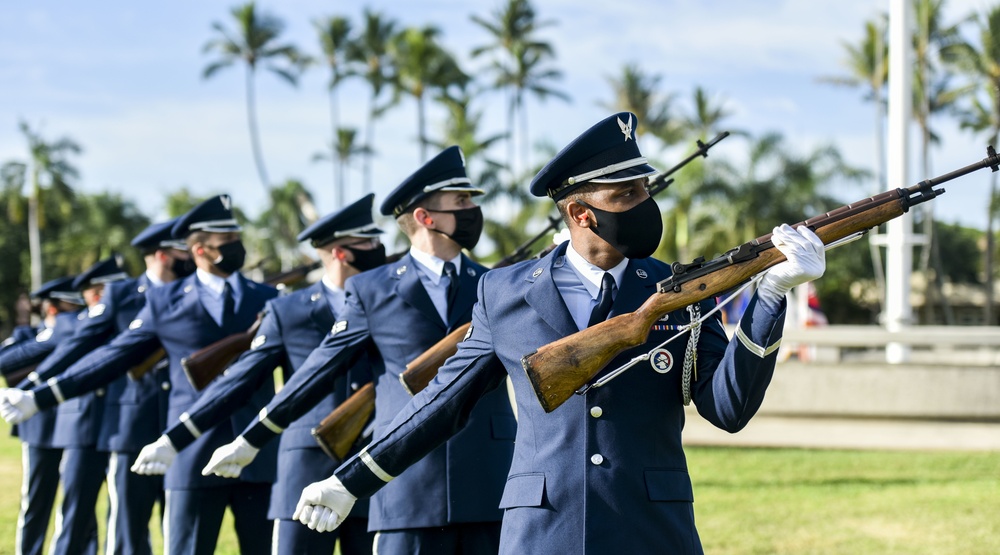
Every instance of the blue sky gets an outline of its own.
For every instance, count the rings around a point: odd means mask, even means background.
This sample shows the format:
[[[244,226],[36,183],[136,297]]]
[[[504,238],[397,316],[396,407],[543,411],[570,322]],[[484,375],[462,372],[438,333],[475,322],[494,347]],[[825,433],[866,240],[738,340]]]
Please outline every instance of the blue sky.
[[[243,70],[236,66],[205,82],[199,75],[212,56],[202,54],[202,46],[213,37],[212,21],[232,27],[228,10],[238,2],[180,0],[172,2],[80,1],[4,2],[0,16],[0,162],[26,158],[26,147],[17,125],[23,118],[50,140],[68,135],[86,149],[75,161],[81,172],[78,189],[118,191],[155,219],[163,215],[165,193],[186,186],[197,194],[232,193],[237,204],[253,215],[263,208],[263,192],[254,171],[246,128]],[[528,100],[532,137],[560,147],[608,113],[598,104],[613,98],[606,79],[630,61],[661,77],[665,89],[679,93],[678,104],[685,105],[695,86],[702,86],[732,111],[728,126],[758,135],[771,130],[783,133],[790,148],[801,155],[820,145],[833,143],[856,167],[875,168],[873,107],[861,101],[862,92],[818,83],[818,77],[843,74],[844,42],[858,42],[865,21],[888,9],[888,1],[666,0],[535,0],[540,19],[555,22],[540,34],[555,47],[563,79],[556,86],[572,97],[572,102]],[[325,71],[315,68],[294,88],[263,72],[258,78],[258,107],[265,157],[272,181],[301,178],[314,193],[321,213],[335,209],[330,165],[309,161],[330,138]],[[442,41],[473,71],[485,62],[468,58],[470,49],[490,41],[469,15],[489,16],[500,1],[456,0],[341,2],[287,0],[259,2],[258,7],[285,20],[284,39],[315,55],[319,49],[310,20],[335,13],[359,21],[363,5],[393,16],[403,25],[435,24],[443,31]],[[373,170],[376,202],[419,165],[414,104],[406,100],[376,124],[379,154]],[[982,171],[949,185],[948,194],[935,201],[938,218],[983,227],[989,176]],[[937,124],[945,143],[933,152],[933,173],[940,174],[983,158],[986,143],[943,120]],[[362,126],[367,94],[361,82],[347,82],[340,96],[344,124]],[[503,97],[495,94],[475,107],[487,112],[487,129],[498,133],[503,125]],[[981,0],[951,0],[946,11],[953,20],[989,5]],[[739,160],[746,148],[733,137],[720,145],[711,155]],[[866,195],[875,186],[870,183],[840,192],[846,203]],[[671,165],[693,146],[683,145],[661,155]],[[360,194],[361,174],[350,173],[351,198]],[[920,181],[913,144],[911,184]],[[430,126],[438,126],[443,114],[433,111]]]

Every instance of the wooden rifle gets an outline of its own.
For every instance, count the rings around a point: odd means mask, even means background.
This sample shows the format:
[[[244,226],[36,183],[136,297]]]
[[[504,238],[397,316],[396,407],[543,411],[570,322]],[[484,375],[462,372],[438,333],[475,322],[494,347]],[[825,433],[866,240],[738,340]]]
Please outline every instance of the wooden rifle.
[[[613,359],[626,350],[645,343],[652,325],[664,315],[729,290],[748,281],[761,272],[786,259],[772,244],[771,235],[767,234],[741,245],[710,261],[699,259],[688,265],[677,263],[672,264],[673,275],[657,284],[657,291],[633,313],[619,315],[548,344],[521,358],[521,363],[541,405],[546,412],[551,412],[575,394],[583,394],[591,387],[590,382]],[[859,237],[872,228],[902,215],[912,206],[931,200],[946,191],[935,186],[983,168],[1000,169],[1000,159],[993,147],[989,145],[986,158],[979,162],[922,182],[907,189],[895,189],[845,206],[793,225],[808,227],[827,245]],[[631,366],[627,365],[611,373],[616,375]]]

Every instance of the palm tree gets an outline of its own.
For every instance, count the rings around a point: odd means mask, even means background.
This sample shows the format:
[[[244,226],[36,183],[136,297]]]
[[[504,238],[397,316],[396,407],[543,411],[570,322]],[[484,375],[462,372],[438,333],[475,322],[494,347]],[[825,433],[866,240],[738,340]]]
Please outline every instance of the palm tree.
[[[78,176],[77,170],[68,160],[69,154],[79,154],[82,150],[78,144],[69,138],[62,138],[50,143],[45,141],[38,132],[32,130],[23,120],[18,126],[28,142],[30,157],[30,166],[28,182],[29,189],[27,207],[27,216],[30,262],[31,287],[36,290],[43,281],[41,230],[45,228],[46,221],[45,214],[41,207],[45,205],[42,198],[46,191],[51,192],[53,199],[62,210],[69,210],[74,197],[74,193],[67,180]],[[17,166],[9,166],[4,172],[17,172]],[[29,166],[22,163],[23,171],[27,170]]]
[[[246,63],[246,105],[253,157],[260,180],[266,192],[271,188],[263,157],[256,116],[255,75],[259,64],[291,85],[296,85],[298,76],[307,61],[292,44],[274,45],[285,26],[281,20],[268,14],[258,13],[254,1],[230,9],[237,24],[237,33],[231,33],[221,23],[215,22],[212,26],[219,36],[205,44],[203,52],[216,52],[220,57],[204,68],[202,75],[204,79],[210,78],[221,69],[229,67],[240,61]]]
[[[649,134],[657,137],[666,144],[675,144],[679,139],[676,127],[669,116],[675,96],[672,92],[664,94],[659,88],[663,76],[656,74],[645,74],[636,62],[632,62],[622,66],[621,74],[617,76],[606,76],[605,80],[611,87],[615,98],[611,103],[601,102],[600,106],[610,111],[627,111],[636,114],[640,124],[636,131],[638,136]]]
[[[426,161],[429,141],[426,131],[425,95],[428,89],[446,90],[454,84],[461,88],[472,79],[462,71],[454,57],[436,41],[441,32],[433,26],[426,26],[422,28],[409,27],[394,36],[389,48],[396,70],[394,82],[394,90],[396,95],[403,93],[413,97],[417,103],[418,135],[421,162]]]
[[[525,93],[530,92],[542,100],[552,96],[568,101],[569,96],[550,87],[547,82],[561,79],[561,71],[542,66],[550,58],[554,58],[554,50],[550,44],[537,39],[536,32],[552,22],[536,22],[536,13],[529,0],[508,0],[506,4],[492,14],[492,20],[473,15],[470,19],[491,34],[494,42],[472,49],[472,56],[477,57],[488,52],[494,53],[491,69],[495,76],[493,86],[506,92],[508,111],[508,156],[512,176],[519,174],[514,162],[514,137],[518,135],[522,148],[521,168],[527,167],[527,152],[529,143],[528,120],[524,104]],[[514,127],[518,113],[521,118],[520,133],[516,134]]]
[[[391,84],[394,71],[391,59],[388,54],[388,46],[397,26],[396,22],[378,13],[366,8],[363,15],[364,25],[359,36],[346,46],[347,58],[361,65],[360,75],[367,81],[370,88],[369,107],[366,124],[365,143],[366,152],[363,169],[363,193],[371,192],[371,160],[374,153],[374,123],[392,104],[380,106],[379,99],[386,86]]]
[[[968,92],[968,87],[953,88],[950,84],[951,73],[939,63],[939,52],[961,40],[958,26],[966,21],[946,26],[942,21],[944,0],[913,0],[917,23],[913,41],[914,47],[915,69],[913,109],[915,118],[921,130],[921,149],[922,171],[924,176],[932,175],[930,148],[932,144],[938,142],[938,138],[931,128],[930,119],[934,115],[951,109],[959,98]],[[927,203],[919,208],[923,221],[923,233],[929,243],[921,251],[919,267],[924,276],[929,274],[932,258],[934,263],[933,276],[934,291],[941,302],[946,324],[954,324],[954,318],[950,305],[943,291],[943,271],[940,265],[939,246],[934,237],[933,203]]]
[[[334,16],[323,19],[318,19],[313,22],[319,36],[324,61],[331,72],[328,87],[330,102],[330,112],[332,136],[334,140],[331,145],[336,142],[340,127],[339,106],[337,95],[338,88],[342,81],[352,74],[346,54],[348,45],[351,40],[351,23],[345,17]],[[331,157],[333,161],[334,183],[336,194],[336,208],[343,207],[344,190],[343,173],[340,162],[335,152],[331,151]]]
[[[355,157],[367,155],[368,151],[367,147],[358,143],[357,138],[357,130],[353,128],[347,128],[341,127],[336,130],[336,141],[331,144],[328,152],[319,152],[313,155],[313,161],[333,161],[337,170],[336,207],[344,207],[344,196],[348,189],[348,184],[346,178],[346,173]]]
[[[884,150],[884,132],[885,110],[884,91],[887,84],[888,72],[888,44],[886,40],[887,16],[883,13],[874,21],[866,21],[864,37],[860,43],[855,45],[844,41],[843,45],[847,55],[844,65],[848,71],[848,75],[821,77],[820,81],[837,85],[863,89],[863,99],[872,102],[875,107],[874,123],[876,142],[875,152],[877,175],[877,182],[872,193],[878,193],[885,189]]]
[[[876,179],[871,193],[876,194],[884,190],[886,186],[884,123],[886,119],[886,105],[883,94],[887,84],[888,70],[887,15],[883,13],[874,21],[865,21],[864,39],[857,45],[843,42],[848,57],[844,64],[850,74],[842,76],[821,78],[821,80],[832,84],[863,89],[863,100],[872,101],[875,107],[874,122]],[[869,250],[873,265],[880,306],[884,305],[885,285],[885,275],[879,248],[875,240],[875,234],[869,234]]]
[[[670,190],[673,206],[666,219],[664,228],[672,231],[671,235],[676,260],[687,261],[692,254],[693,221],[697,199],[702,193],[702,185],[705,180],[705,163],[689,165],[682,170],[682,177],[678,177]],[[692,93],[692,109],[664,127],[661,132],[695,141],[706,142],[721,131],[722,122],[731,115],[723,100],[714,101],[702,87],[696,87]],[[736,135],[746,135],[741,131],[733,130],[729,133]],[[664,248],[669,250],[669,243],[665,243]]]
[[[444,121],[443,139],[433,144],[440,149],[452,145],[459,145],[465,156],[468,173],[473,182],[485,191],[480,204],[491,207],[501,204],[512,209],[506,211],[514,214],[512,218],[498,217],[499,210],[485,209],[484,233],[496,250],[486,258],[498,259],[510,253],[529,236],[529,226],[545,216],[550,208],[547,203],[536,202],[518,180],[503,182],[500,175],[504,167],[501,163],[488,157],[489,148],[506,137],[501,133],[480,137],[483,112],[471,109],[471,103],[479,97],[462,87],[457,95],[442,94],[436,99],[448,109],[448,116]]]
[[[976,133],[984,133],[990,144],[996,144],[1000,137],[1000,86],[1000,5],[978,15],[974,19],[977,26],[979,46],[962,40],[941,50],[942,58],[963,73],[975,85],[975,89],[966,97],[970,105],[959,114],[961,127]],[[994,226],[1000,206],[997,194],[997,173],[992,173],[989,198],[987,204],[986,250],[984,257],[985,286],[986,296],[984,311],[984,325],[994,325],[994,277],[993,260],[995,247]]]
[[[299,180],[289,179],[279,186],[272,188],[270,192],[270,206],[259,216],[256,228],[265,232],[254,237],[255,242],[253,252],[257,253],[263,261],[270,260],[280,260],[280,271],[287,271],[297,264],[301,258],[297,236],[310,222],[304,215],[303,207],[313,205],[313,198],[311,194]]]

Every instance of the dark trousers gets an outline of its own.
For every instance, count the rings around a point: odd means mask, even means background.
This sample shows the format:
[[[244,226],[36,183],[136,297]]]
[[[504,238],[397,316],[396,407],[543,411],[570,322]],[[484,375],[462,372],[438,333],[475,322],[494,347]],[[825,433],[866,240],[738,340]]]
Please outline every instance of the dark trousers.
[[[271,554],[272,522],[266,517],[270,498],[271,483],[235,482],[231,485],[185,490],[167,490],[164,539],[169,555],[210,555],[214,553],[222,520],[227,506],[232,510],[240,554],[246,555],[267,555]]]
[[[19,555],[42,555],[44,551],[44,542],[59,483],[59,466],[62,454],[62,449],[34,447],[22,442],[22,477],[21,500],[16,533],[14,554]]]
[[[367,518],[348,518],[334,532],[322,533],[311,530],[298,521],[282,519],[275,521],[276,530],[274,541],[277,554],[329,555],[333,554],[338,538],[340,542],[340,555],[372,555],[374,533],[367,531]]]
[[[64,448],[60,474],[63,487],[63,496],[53,541],[53,553],[57,555],[97,555],[97,537],[96,504],[107,468],[108,454],[91,447]]]
[[[499,548],[501,522],[491,522],[489,523],[472,523],[454,524],[438,528],[424,528],[376,532],[373,552],[377,555],[497,555]]]
[[[110,457],[107,477],[109,501],[108,512],[107,547],[103,553],[118,555],[152,555],[152,549],[149,531],[149,525],[155,504],[159,501],[161,508],[161,518],[163,514],[163,477],[139,475],[130,471],[130,467],[135,461],[137,453],[112,452]]]

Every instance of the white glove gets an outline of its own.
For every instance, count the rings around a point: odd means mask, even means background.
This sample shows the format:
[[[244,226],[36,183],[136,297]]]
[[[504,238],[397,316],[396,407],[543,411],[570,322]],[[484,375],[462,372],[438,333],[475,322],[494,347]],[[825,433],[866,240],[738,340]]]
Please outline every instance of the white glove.
[[[803,226],[793,228],[785,223],[772,230],[772,243],[788,259],[771,268],[759,282],[757,292],[759,300],[773,307],[778,306],[789,290],[796,286],[821,277],[825,270],[825,248],[823,243],[814,232]]]
[[[202,473],[205,477],[214,474],[226,478],[238,478],[243,468],[250,464],[259,452],[259,448],[255,447],[245,440],[243,436],[238,436],[235,440],[216,449]]]
[[[38,411],[37,405],[32,391],[26,391],[16,388],[10,388],[0,391],[0,416],[6,421],[11,424],[18,424],[35,415]]]
[[[297,520],[311,529],[320,532],[329,532],[337,528],[344,520],[350,512],[355,503],[357,498],[347,490],[335,475],[327,479],[313,483],[304,488],[292,519]]]
[[[143,447],[140,452],[135,462],[131,467],[132,472],[143,475],[164,475],[175,459],[177,452],[167,435],[163,435],[154,442]]]

